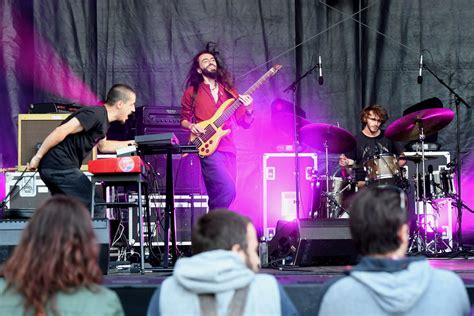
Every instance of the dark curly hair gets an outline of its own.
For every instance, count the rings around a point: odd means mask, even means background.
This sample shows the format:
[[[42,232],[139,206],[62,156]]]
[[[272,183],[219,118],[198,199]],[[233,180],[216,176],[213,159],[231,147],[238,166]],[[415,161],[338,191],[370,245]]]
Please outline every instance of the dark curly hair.
[[[377,104],[376,104],[365,107],[360,114],[360,121],[363,127],[365,126],[367,122],[367,118],[369,117],[371,110],[375,116],[376,114],[382,122],[381,127],[389,118],[387,111],[381,106]]]
[[[223,62],[217,57],[215,52],[206,49],[201,51],[194,56],[192,60],[192,65],[188,73],[186,81],[186,87],[193,86],[195,92],[203,80],[204,80],[202,74],[198,73],[196,69],[199,69],[199,57],[204,54],[211,54],[215,58],[217,66],[217,77],[216,79],[219,83],[223,84],[226,88],[231,89],[233,88],[233,84]]]
[[[36,210],[22,234],[21,240],[15,249],[12,255],[6,262],[0,273],[5,279],[7,283],[6,291],[14,289],[23,296],[25,309],[34,308],[36,314],[44,313],[49,303],[54,314],[58,315],[55,304],[55,294],[61,291],[71,292],[80,287],[85,287],[95,291],[94,285],[101,283],[102,274],[97,262],[99,251],[89,213],[83,204],[74,198],[57,195],[48,200]]]

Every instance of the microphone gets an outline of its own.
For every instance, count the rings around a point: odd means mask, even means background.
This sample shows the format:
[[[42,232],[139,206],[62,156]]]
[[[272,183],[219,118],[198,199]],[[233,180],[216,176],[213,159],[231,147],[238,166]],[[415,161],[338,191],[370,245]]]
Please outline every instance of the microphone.
[[[321,57],[319,54],[318,64],[319,74],[318,79],[319,85],[322,85],[324,82],[322,70],[322,64]]]
[[[424,55],[420,54],[419,71],[418,77],[417,78],[417,82],[418,84],[422,84],[423,80],[422,74],[423,64],[423,56]]]

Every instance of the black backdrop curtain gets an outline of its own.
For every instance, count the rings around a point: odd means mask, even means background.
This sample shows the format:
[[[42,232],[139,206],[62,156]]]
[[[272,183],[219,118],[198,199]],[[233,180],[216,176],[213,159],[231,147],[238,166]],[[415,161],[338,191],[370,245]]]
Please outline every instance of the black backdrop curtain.
[[[284,66],[281,73],[254,94],[257,119],[253,129],[238,132],[236,136],[239,153],[239,188],[261,192],[261,166],[261,153],[274,151],[275,143],[267,137],[274,127],[269,120],[271,103],[276,97],[292,101],[292,95],[282,92],[298,75],[310,69],[320,54],[323,62],[324,85],[319,85],[315,75],[304,78],[297,91],[297,104],[304,110],[311,121],[338,124],[354,133],[359,129],[358,113],[364,105],[379,103],[388,109],[392,121],[401,116],[404,109],[424,99],[438,96],[446,107],[453,108],[452,95],[425,71],[423,85],[416,84],[420,51],[424,48],[424,62],[469,102],[472,98],[474,36],[470,27],[474,9],[470,0],[381,0],[325,1],[303,0],[183,0],[177,1],[57,0],[1,0],[0,97],[3,114],[0,118],[3,133],[0,148],[0,167],[8,167],[16,165],[17,149],[17,115],[26,112],[30,103],[50,101],[88,103],[95,95],[103,99],[110,85],[120,82],[129,84],[138,90],[137,105],[156,105],[179,106],[185,78],[192,56],[209,42],[214,42],[240,90],[244,90],[273,64],[278,63]],[[467,171],[472,163],[469,154],[473,145],[472,112],[461,106],[461,137],[466,179],[471,179]],[[455,152],[455,126],[454,122],[441,132],[439,138],[444,150]],[[236,205],[249,209],[261,209],[261,198],[252,199],[240,194]]]

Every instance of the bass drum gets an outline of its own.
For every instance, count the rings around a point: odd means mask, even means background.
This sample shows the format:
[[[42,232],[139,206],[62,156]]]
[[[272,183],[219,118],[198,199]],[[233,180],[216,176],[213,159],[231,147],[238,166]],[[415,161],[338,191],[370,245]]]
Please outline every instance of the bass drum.
[[[327,186],[326,175],[317,177],[312,183],[312,217],[319,218],[336,218],[343,217],[350,205],[352,196],[356,193],[357,190],[355,182],[349,179],[338,177],[329,177],[329,190],[327,190]]]

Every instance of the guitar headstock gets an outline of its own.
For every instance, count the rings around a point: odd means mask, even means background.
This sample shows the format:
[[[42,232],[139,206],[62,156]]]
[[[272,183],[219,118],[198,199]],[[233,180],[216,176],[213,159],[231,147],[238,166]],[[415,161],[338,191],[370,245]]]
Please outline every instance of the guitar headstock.
[[[283,66],[281,64],[277,64],[273,66],[270,70],[272,76],[276,74]]]

